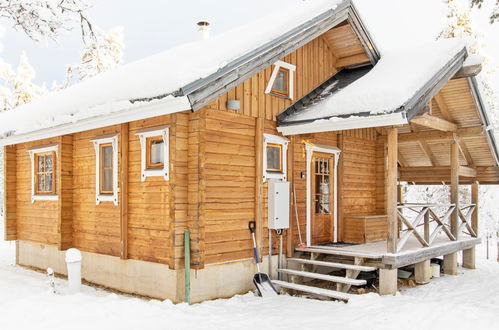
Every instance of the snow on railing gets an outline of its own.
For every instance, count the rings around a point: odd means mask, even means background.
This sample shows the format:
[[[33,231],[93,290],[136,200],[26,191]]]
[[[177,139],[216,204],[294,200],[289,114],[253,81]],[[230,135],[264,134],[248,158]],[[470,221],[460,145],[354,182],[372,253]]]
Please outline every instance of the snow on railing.
[[[459,240],[459,233],[464,233],[472,237],[478,237],[473,228],[471,219],[476,208],[476,204],[468,204],[460,206],[457,210],[458,214],[457,237],[453,234],[451,226],[451,217],[456,208],[455,204],[431,204],[409,203],[405,203],[397,206],[397,211],[399,222],[399,239],[397,245],[397,252],[400,252],[411,236],[415,237],[423,247],[431,247],[438,235],[443,231],[449,240],[454,241]],[[414,213],[408,215],[404,214],[404,209]],[[422,231],[418,231],[418,227],[423,227]]]

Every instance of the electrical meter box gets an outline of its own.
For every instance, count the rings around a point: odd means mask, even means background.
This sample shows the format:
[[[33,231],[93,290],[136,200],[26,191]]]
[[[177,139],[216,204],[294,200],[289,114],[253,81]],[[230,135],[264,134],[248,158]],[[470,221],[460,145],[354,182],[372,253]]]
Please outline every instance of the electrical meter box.
[[[289,228],[289,212],[290,206],[289,202],[290,188],[290,183],[283,181],[270,181],[268,185],[268,225],[269,229],[285,229]]]

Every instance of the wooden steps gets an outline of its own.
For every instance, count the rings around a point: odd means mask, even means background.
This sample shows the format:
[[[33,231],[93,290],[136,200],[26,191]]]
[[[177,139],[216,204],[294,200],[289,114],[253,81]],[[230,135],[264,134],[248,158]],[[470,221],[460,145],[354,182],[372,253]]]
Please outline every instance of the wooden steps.
[[[308,293],[331,298],[338,299],[343,301],[347,301],[353,296],[350,294],[344,293],[332,290],[315,287],[299,284],[291,283],[283,281],[277,280],[272,280],[272,283],[280,287]]]
[[[344,277],[330,275],[311,272],[302,271],[289,269],[278,269],[277,271],[285,274],[304,277],[322,280],[333,282],[346,284],[356,286],[366,285],[366,281],[364,280],[353,279]]]
[[[298,263],[314,265],[319,266],[323,266],[333,268],[337,268],[355,270],[365,272],[369,272],[377,270],[377,268],[368,266],[364,266],[349,264],[338,263],[334,262],[330,262],[315,260],[296,258],[288,258],[287,261],[297,262]]]
[[[319,247],[295,248],[295,250],[299,252],[303,252],[323,254],[342,256],[356,257],[372,259],[381,259],[383,256],[383,254],[362,252],[350,250],[343,250],[338,248],[330,247],[324,247]]]

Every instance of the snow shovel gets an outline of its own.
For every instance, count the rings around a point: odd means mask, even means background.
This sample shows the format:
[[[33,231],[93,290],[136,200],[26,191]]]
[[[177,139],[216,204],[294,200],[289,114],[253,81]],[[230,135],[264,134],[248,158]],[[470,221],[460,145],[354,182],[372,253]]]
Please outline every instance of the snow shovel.
[[[255,235],[256,221],[250,221],[248,225],[250,231],[252,236],[254,249],[255,260],[257,268],[257,272],[253,278],[253,282],[257,289],[259,296],[265,297],[268,296],[274,296],[278,294],[277,290],[276,290],[267,274],[260,272],[259,260],[257,248],[256,244]]]

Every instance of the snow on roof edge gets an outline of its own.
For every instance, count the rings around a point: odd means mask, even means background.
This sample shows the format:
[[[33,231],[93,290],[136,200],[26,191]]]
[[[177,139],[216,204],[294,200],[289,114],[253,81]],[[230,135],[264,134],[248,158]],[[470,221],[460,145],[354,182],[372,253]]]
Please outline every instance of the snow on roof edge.
[[[93,112],[97,115],[104,115],[121,111],[117,105],[121,105],[125,109],[130,106],[130,100],[149,98],[176,92],[189,83],[211,74],[251,50],[259,47],[300,25],[329,10],[333,10],[342,3],[351,3],[351,0],[319,0],[314,2],[301,3],[296,6],[283,8],[271,14],[250,23],[209,39],[187,43],[137,61],[132,62],[58,92],[52,93],[41,99],[15,109],[16,115],[0,113],[0,136],[10,134],[22,134],[73,122],[78,115],[84,112]],[[246,38],[239,38],[244,31],[252,31],[245,34]],[[205,55],[201,57],[197,56],[201,51]],[[69,118],[66,122],[63,118]]]

